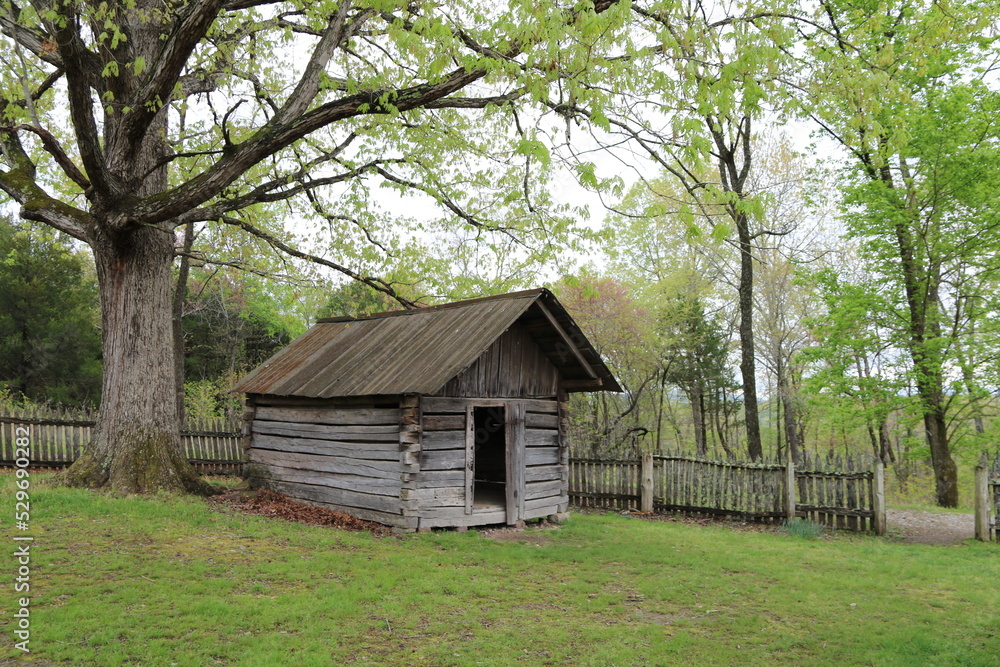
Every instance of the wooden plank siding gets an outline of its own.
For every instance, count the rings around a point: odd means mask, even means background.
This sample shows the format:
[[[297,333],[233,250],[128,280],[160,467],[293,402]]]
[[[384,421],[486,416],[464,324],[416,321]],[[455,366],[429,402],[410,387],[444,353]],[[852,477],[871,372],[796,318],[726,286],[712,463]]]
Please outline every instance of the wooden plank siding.
[[[523,326],[515,324],[491,344],[475,362],[444,385],[434,396],[464,398],[509,397],[548,397],[557,395],[560,379],[558,371]]]
[[[566,448],[561,445],[559,404],[556,400],[452,397],[424,397],[422,401],[422,446],[415,493],[410,496],[419,504],[420,527],[448,525],[473,526],[533,519],[564,512],[568,504],[566,480],[567,467],[560,465]],[[509,514],[506,509],[474,508],[470,497],[471,485],[467,469],[470,454],[469,423],[475,406],[503,405],[506,409],[509,433],[515,437],[508,447],[520,440],[523,451],[520,461],[516,452],[507,474],[509,492],[521,487],[524,495],[507,503],[517,510]]]
[[[298,500],[346,512],[358,517],[409,530],[416,528],[416,518],[407,514],[401,491],[411,480],[415,467],[415,452],[419,445],[419,424],[415,422],[415,397],[402,397],[395,405],[371,401],[367,404],[352,401],[341,403],[327,401],[321,406],[307,399],[300,399],[297,405],[286,401],[273,405],[267,397],[256,397],[248,453],[247,476],[252,486],[270,488]]]

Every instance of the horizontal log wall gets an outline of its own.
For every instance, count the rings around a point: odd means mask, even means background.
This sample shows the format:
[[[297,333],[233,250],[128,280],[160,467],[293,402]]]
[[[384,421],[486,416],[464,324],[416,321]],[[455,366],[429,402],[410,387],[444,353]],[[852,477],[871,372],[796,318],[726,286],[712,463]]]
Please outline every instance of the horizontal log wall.
[[[253,407],[249,441],[247,475],[252,486],[270,488],[296,499],[347,512],[357,517],[403,528],[416,528],[416,520],[404,516],[400,498],[403,476],[406,470],[400,437],[403,412],[398,404],[323,403],[303,401],[298,404],[289,401],[271,402],[263,397],[252,400]]]
[[[466,478],[466,413],[469,406],[518,403],[524,405],[524,497],[522,519],[533,519],[564,511],[568,502],[561,461],[559,405],[555,400],[528,399],[518,400],[424,397],[421,402],[422,449],[419,458],[420,469],[411,489],[403,489],[404,498],[410,501],[413,512],[420,517],[420,527],[484,525],[507,522],[507,511],[479,509],[467,513]]]
[[[96,415],[87,412],[77,413],[55,410],[10,410],[0,416],[0,465],[9,466],[14,464],[15,432],[20,425],[30,428],[31,454],[30,461],[32,466],[58,468],[71,465],[91,441]],[[188,419],[181,433],[185,454],[200,473],[238,475],[243,461],[238,424],[224,418]]]

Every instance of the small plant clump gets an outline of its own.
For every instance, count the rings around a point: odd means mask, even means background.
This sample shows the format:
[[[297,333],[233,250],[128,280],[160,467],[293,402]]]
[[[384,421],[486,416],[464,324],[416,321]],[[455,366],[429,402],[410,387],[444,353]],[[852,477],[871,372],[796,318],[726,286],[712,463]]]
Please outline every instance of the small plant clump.
[[[786,520],[783,524],[784,529],[789,536],[805,539],[817,539],[823,532],[823,526],[813,521],[796,517],[791,519]]]

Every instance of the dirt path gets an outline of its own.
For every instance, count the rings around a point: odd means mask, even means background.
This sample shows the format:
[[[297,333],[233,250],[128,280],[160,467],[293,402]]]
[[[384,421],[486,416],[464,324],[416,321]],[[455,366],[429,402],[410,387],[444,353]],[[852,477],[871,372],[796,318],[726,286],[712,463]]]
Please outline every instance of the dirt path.
[[[887,523],[891,534],[901,535],[903,542],[944,545],[959,543],[974,536],[974,514],[941,513],[913,510],[902,510],[886,509]]]

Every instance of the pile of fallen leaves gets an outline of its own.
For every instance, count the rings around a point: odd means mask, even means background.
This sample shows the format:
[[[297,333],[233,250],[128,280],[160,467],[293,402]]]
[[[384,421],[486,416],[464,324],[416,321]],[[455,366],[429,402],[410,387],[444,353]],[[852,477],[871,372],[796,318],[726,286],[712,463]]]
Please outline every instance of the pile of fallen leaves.
[[[390,535],[390,529],[380,524],[362,520],[342,512],[297,502],[281,494],[268,490],[259,490],[251,493],[235,491],[211,498],[213,502],[223,503],[236,510],[244,513],[277,518],[308,525],[329,526],[345,530],[358,531],[368,531],[377,536]]]

